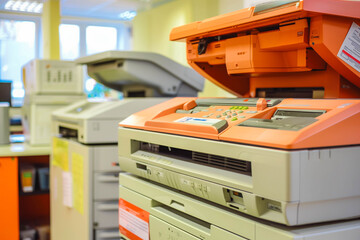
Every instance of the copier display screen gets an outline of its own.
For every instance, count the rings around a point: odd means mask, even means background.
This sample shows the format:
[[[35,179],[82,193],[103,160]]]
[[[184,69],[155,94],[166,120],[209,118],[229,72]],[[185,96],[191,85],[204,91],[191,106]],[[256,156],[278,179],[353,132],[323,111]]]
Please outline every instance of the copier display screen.
[[[280,109],[275,112],[274,117],[306,117],[315,118],[325,113],[326,111],[321,110],[317,111],[318,110],[310,111],[312,110],[307,111],[291,110]]]

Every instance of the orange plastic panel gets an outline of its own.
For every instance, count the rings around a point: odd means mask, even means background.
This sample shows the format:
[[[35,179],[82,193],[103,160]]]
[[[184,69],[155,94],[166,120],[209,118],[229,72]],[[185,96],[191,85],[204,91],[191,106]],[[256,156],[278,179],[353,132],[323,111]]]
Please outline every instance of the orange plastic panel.
[[[257,35],[249,35],[240,37],[228,39],[226,45],[227,45],[226,54],[226,66],[229,74],[265,73],[275,72],[310,71],[311,69],[307,68],[306,60],[307,56],[306,48],[302,48],[289,51],[263,51],[260,49]]]
[[[303,9],[307,11],[315,12],[330,15],[347,16],[345,17],[359,18],[360,14],[359,9],[360,5],[359,1],[355,0],[350,1],[342,0],[303,0]]]
[[[307,19],[302,19],[300,20],[288,22],[281,24],[279,30],[270,31],[264,32],[258,34],[259,40],[260,50],[275,50],[280,51],[295,50],[300,48],[304,48],[308,47],[309,28]]]
[[[273,107],[266,107],[263,99],[259,99],[255,107],[250,107],[242,112],[234,120],[231,112],[223,115],[224,111],[229,110],[232,106],[210,106],[205,112],[189,113],[177,113],[173,111],[159,118],[154,118],[154,114],[160,106],[158,105],[133,115],[120,124],[120,126],[142,129],[150,131],[155,131],[211,139],[217,139],[226,141],[285,149],[293,149],[314,148],[335,146],[358,145],[360,142],[360,135],[353,132],[360,132],[360,100],[353,100],[333,99],[329,100],[301,99],[285,99],[279,104]],[[272,115],[278,109],[317,110],[325,110],[327,113],[316,117],[317,121],[305,127],[295,130],[282,130],[267,128],[240,126],[238,125],[248,119],[270,119]],[[228,124],[225,130],[218,132],[211,126],[186,123],[178,120],[185,117],[226,120]],[[194,99],[178,98],[176,100],[168,101],[160,105],[162,109],[174,109],[174,104],[179,105],[180,102],[186,103]],[[131,121],[135,119],[143,119],[140,121]],[[222,116],[217,117],[218,113]]]
[[[360,26],[360,19],[355,20],[355,19],[339,17],[337,16],[320,16],[318,17],[314,17],[311,21],[310,43],[315,51],[333,68],[348,80],[360,89],[360,72],[359,72],[340,59],[337,55],[340,48],[351,26],[354,21]]]
[[[18,187],[18,159],[15,157],[9,157],[7,158],[0,158],[0,222],[0,239],[13,240],[19,240],[19,201],[18,196],[19,192]]]
[[[310,88],[323,88],[325,91],[324,98],[333,98],[360,97],[360,73],[337,57],[338,52],[353,21],[360,26],[359,1],[319,0],[321,1],[303,0],[278,8],[255,13],[253,8],[244,9],[212,18],[182,26],[173,29],[170,35],[171,40],[187,40],[187,55],[189,64],[203,76],[222,88],[238,96],[250,96],[255,97],[256,89],[265,78],[275,86],[281,86],[285,88],[297,88],[306,85]],[[198,53],[198,43],[207,43],[206,51]],[[304,80],[296,75],[305,76]],[[293,77],[297,78],[296,82],[292,81]],[[327,72],[322,74],[317,73],[320,71]],[[296,72],[295,76],[292,72]]]
[[[294,99],[287,99],[274,108],[293,109],[320,110],[326,110],[327,113],[316,118],[318,121],[298,131],[292,131],[272,129],[236,126],[229,129],[218,138],[222,140],[277,148],[284,149],[303,149],[336,146],[356,145],[360,143],[360,136],[352,133],[360,131],[360,100],[316,100]]]

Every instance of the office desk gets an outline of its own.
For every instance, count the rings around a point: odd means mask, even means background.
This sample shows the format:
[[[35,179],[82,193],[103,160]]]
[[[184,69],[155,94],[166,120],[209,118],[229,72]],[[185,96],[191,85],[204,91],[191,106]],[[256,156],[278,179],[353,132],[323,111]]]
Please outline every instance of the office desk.
[[[19,188],[19,167],[22,163],[39,164],[49,164],[50,146],[42,147],[33,147],[26,144],[12,144],[8,145],[0,145],[0,239],[13,240],[18,240],[19,238],[20,223],[24,223],[38,221],[49,221],[50,204],[49,197],[49,192],[41,192],[23,193]]]

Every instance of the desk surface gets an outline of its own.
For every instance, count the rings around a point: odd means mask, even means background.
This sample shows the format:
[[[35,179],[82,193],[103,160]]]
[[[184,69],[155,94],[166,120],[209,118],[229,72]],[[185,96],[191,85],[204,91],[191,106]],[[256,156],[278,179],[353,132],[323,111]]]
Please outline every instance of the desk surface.
[[[13,143],[15,144],[4,145],[0,145],[0,157],[25,156],[35,156],[46,155],[50,155],[51,151],[51,147],[49,146],[31,146],[26,143]]]

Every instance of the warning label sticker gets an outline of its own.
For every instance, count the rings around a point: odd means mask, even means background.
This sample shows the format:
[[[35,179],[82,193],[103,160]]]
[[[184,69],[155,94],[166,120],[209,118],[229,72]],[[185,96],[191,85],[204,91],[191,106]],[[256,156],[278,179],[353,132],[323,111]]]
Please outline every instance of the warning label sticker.
[[[130,203],[125,200],[120,198],[119,201],[119,229],[121,233],[128,238],[134,240],[149,240],[149,213],[146,211]]]
[[[338,57],[340,58],[355,69],[356,70],[360,72],[360,26],[353,22],[351,27],[340,49],[338,53]]]

